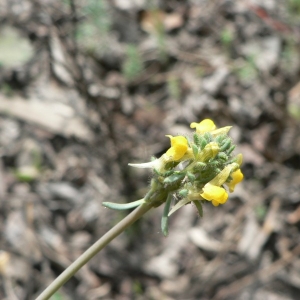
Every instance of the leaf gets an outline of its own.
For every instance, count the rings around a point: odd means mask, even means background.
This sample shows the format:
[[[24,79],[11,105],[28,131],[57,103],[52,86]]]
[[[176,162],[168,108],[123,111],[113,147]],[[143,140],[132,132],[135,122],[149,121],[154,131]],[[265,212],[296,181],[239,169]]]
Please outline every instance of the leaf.
[[[190,202],[192,201],[189,199],[183,199],[179,201],[171,210],[168,215],[169,216],[171,215],[180,208]]]
[[[178,194],[182,197],[186,197],[187,196],[189,191],[187,190],[189,189],[183,189],[179,191]]]
[[[201,202],[198,200],[197,200],[193,201],[193,202],[197,209],[200,216],[201,217],[203,217],[203,210]]]
[[[138,200],[130,203],[121,204],[119,203],[108,202],[104,202],[101,204],[105,207],[116,210],[125,210],[129,209],[134,208],[144,203],[145,203],[144,199],[140,199],[142,200]]]
[[[196,178],[195,175],[190,172],[187,172],[187,176],[190,181],[190,182],[194,182]]]
[[[199,150],[196,144],[193,144],[192,147],[193,152],[195,159],[197,159],[199,151]]]
[[[170,176],[164,179],[164,183],[167,184],[174,183],[184,178],[185,176],[185,174],[183,173],[175,173]]]
[[[171,199],[172,201],[172,196],[173,195],[169,194],[166,201],[164,209],[163,214],[161,221],[161,228],[164,235],[165,236],[169,235],[168,234],[168,214],[170,209]]]

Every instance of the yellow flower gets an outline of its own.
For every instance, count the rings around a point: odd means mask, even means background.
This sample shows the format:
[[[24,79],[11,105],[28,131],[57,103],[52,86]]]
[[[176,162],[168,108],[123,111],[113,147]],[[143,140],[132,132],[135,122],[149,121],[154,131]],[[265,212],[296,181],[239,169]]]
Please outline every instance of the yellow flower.
[[[225,183],[229,188],[230,192],[233,192],[235,185],[243,179],[243,175],[240,170],[235,168],[239,166],[236,162],[228,165],[217,175],[209,182],[204,186],[203,191],[200,195],[205,199],[212,202],[213,206],[217,206],[220,204],[224,204],[228,198],[228,194],[226,190],[221,186]],[[233,178],[231,182],[227,183],[226,181],[228,178],[232,170],[236,170],[231,174],[232,178]]]
[[[229,187],[230,192],[233,192],[235,188],[236,184],[237,184],[242,181],[244,176],[243,175],[243,174],[239,168],[238,170],[234,172],[231,174],[232,180],[228,183],[225,184]]]
[[[170,138],[171,144],[171,148],[167,150],[166,155],[170,156],[172,159],[172,160],[176,161],[182,158],[187,151],[188,149],[188,143],[186,138],[182,136],[178,136],[174,137],[171,135],[165,135]]]
[[[194,122],[190,124],[191,129],[192,128],[196,128],[196,132],[200,134],[203,134],[207,132],[211,133],[212,136],[215,136],[228,133],[232,126],[228,126],[220,128],[217,129],[217,128],[213,121],[209,119],[205,119],[199,123]]]
[[[219,206],[217,205],[226,203],[228,198],[228,194],[224,188],[217,186],[210,184],[212,183],[208,183],[204,186],[203,191],[204,192],[200,194],[203,198],[209,201],[212,201],[212,204],[215,206]]]
[[[199,123],[194,122],[190,124],[191,129],[192,128],[196,128],[196,132],[202,134],[206,132],[208,132],[212,131],[216,129],[216,126],[212,120],[208,119],[205,119]]]

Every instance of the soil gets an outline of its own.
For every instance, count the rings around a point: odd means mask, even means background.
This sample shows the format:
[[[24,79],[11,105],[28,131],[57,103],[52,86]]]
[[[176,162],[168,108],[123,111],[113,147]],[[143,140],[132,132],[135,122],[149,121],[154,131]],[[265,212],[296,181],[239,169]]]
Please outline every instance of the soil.
[[[204,206],[204,216],[200,217],[193,205],[186,205],[171,216],[168,237],[164,238],[160,228],[163,206],[151,211],[97,255],[54,295],[52,299],[109,300],[149,299],[208,300],[232,299],[279,300],[299,299],[300,291],[300,71],[300,3],[296,0],[187,1],[73,0],[64,1],[50,0],[0,0],[0,232],[0,300],[35,299],[49,283],[94,242],[128,213],[110,210],[101,206],[104,201],[125,203],[141,199],[146,194],[151,177],[151,171],[131,168],[128,163],[150,162],[151,156],[158,157],[169,148],[169,140],[165,135],[190,134],[189,123],[211,118],[219,127],[233,125],[230,135],[237,145],[235,152],[244,154],[242,170],[245,177],[225,205],[214,207],[208,201]]]

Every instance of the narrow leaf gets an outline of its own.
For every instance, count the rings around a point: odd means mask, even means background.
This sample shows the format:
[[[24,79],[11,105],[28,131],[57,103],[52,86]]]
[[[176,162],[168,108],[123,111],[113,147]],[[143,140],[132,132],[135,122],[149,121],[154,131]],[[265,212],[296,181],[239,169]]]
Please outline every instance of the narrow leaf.
[[[182,197],[186,197],[188,194],[188,189],[183,189],[179,191],[178,194]]]
[[[194,142],[197,146],[200,146],[200,137],[196,132],[193,136]]]
[[[172,201],[172,196],[173,195],[169,194],[166,201],[164,208],[163,215],[161,221],[161,228],[164,235],[165,236],[169,235],[168,234],[168,214],[170,209],[171,199]]]
[[[201,217],[203,217],[203,210],[202,205],[199,200],[195,200],[197,201],[193,201],[193,202],[197,209],[200,216]]]
[[[101,204],[105,207],[116,210],[125,210],[129,209],[134,208],[144,203],[145,203],[144,199],[140,199],[142,200],[138,200],[130,203],[121,204],[119,203],[108,202],[104,202]]]
[[[179,201],[171,210],[168,215],[169,216],[171,215],[180,208],[190,202],[192,201],[189,199],[183,199]]]
[[[193,183],[194,182],[196,178],[195,175],[190,172],[187,172],[187,176],[191,183],[192,182]]]
[[[195,159],[197,159],[199,151],[199,150],[196,144],[193,144],[192,147],[193,152]]]
[[[164,183],[166,184],[173,183],[177,182],[177,181],[182,179],[186,176],[185,175],[184,173],[175,173],[170,176],[164,179]]]

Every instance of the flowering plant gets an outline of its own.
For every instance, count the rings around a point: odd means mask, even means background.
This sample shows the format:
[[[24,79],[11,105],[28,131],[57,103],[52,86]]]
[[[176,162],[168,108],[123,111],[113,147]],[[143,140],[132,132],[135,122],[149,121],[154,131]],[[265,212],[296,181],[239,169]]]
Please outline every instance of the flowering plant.
[[[213,121],[208,118],[199,123],[191,123],[190,127],[196,129],[191,138],[182,136],[175,136],[167,135],[170,139],[171,143],[171,147],[159,158],[147,163],[137,164],[129,164],[130,166],[140,168],[149,168],[153,169],[153,176],[149,191],[143,199],[127,204],[103,203],[104,206],[115,209],[126,209],[138,206],[143,203],[150,204],[153,208],[165,203],[165,209],[162,218],[162,230],[165,236],[168,232],[168,217],[177,210],[188,203],[193,203],[198,210],[200,217],[203,214],[202,205],[205,201],[209,201],[215,206],[226,203],[228,196],[228,191],[224,188],[228,186],[229,192],[233,192],[236,185],[244,178],[240,168],[242,161],[242,153],[235,156],[231,156],[235,146],[232,142],[231,138],[227,135],[232,126],[228,126],[217,129]],[[175,204],[170,211],[171,201],[174,201]]]
[[[151,168],[153,171],[153,176],[148,193],[140,200],[125,204],[120,204],[108,202],[102,203],[106,207],[120,210],[138,207],[110,230],[88,249],[57,278],[50,284],[36,300],[44,300],[48,299],[72,276],[95,255],[117,236],[152,208],[165,204],[161,224],[162,231],[165,236],[168,234],[168,219],[171,214],[186,204],[193,203],[201,216],[203,215],[202,204],[208,201],[215,206],[226,203],[228,196],[227,187],[229,192],[233,192],[236,185],[243,180],[243,175],[240,169],[242,162],[242,154],[232,155],[235,146],[228,134],[231,128],[230,126],[224,127],[217,129],[213,121],[208,118],[199,123],[191,123],[190,127],[195,128],[195,132],[190,137],[186,136],[176,136],[166,135],[170,138],[171,146],[160,158],[154,158],[151,162],[139,164],[129,164],[130,166],[140,168]],[[174,206],[170,208],[173,200]]]

